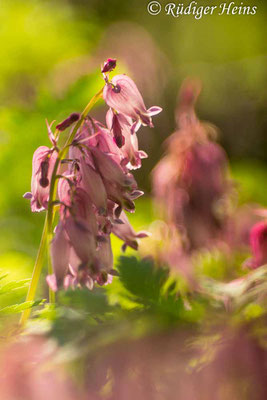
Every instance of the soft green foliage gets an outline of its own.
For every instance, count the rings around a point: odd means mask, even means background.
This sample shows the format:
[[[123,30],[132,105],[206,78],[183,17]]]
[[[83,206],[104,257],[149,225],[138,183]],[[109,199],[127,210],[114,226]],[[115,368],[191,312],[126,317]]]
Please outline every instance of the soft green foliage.
[[[62,344],[72,343],[75,347],[83,345],[90,337],[89,350],[95,348],[92,346],[99,346],[119,340],[123,337],[140,337],[165,329],[171,325],[199,323],[204,315],[204,304],[202,300],[197,301],[197,297],[190,299],[183,297],[178,291],[176,286],[177,282],[169,277],[168,270],[157,267],[149,260],[138,260],[133,257],[123,257],[119,259],[118,268],[119,277],[113,277],[114,283],[106,287],[96,288],[91,291],[86,289],[62,291],[58,293],[58,306],[46,306],[44,310],[35,313],[35,317],[29,325],[30,331],[34,325],[34,331],[38,330],[38,325],[43,328],[42,321],[50,321],[50,335],[54,336]]]
[[[230,253],[221,250],[217,248],[211,250],[207,249],[203,249],[195,253],[193,257],[193,262],[197,276],[201,279],[203,276],[212,278],[221,281],[228,281],[237,277],[245,275],[248,272],[242,267],[244,262],[248,257],[247,251],[234,251]]]
[[[29,280],[27,278],[26,280],[16,281],[9,282],[4,284],[5,285],[0,286],[0,295],[2,295],[8,293],[8,292],[20,289],[27,287],[27,285],[29,282]],[[2,279],[6,276],[4,276],[0,278]]]
[[[261,326],[260,322],[264,316],[266,308],[265,300],[262,295],[266,290],[266,267],[250,273],[243,279],[226,284],[204,277],[199,282],[198,290],[189,290],[185,293],[179,292],[179,278],[171,278],[168,269],[159,267],[148,260],[139,260],[134,257],[121,257],[117,264],[118,276],[114,277],[111,285],[95,288],[91,291],[84,289],[60,291],[57,296],[57,305],[47,305],[39,311],[35,311],[32,319],[28,324],[28,333],[46,334],[50,338],[54,338],[60,346],[56,358],[59,362],[81,362],[88,357],[96,358],[105,354],[108,348],[121,343],[133,343],[141,339],[150,338],[170,332],[189,332],[187,347],[199,347],[201,356],[194,359],[188,364],[188,369],[198,369],[210,361],[208,354],[214,347],[216,343],[222,340],[220,326],[246,326],[247,322],[252,321],[255,326]]]
[[[3,271],[1,271],[0,280],[0,308],[2,309],[14,304],[14,302],[18,301],[24,297],[29,283],[29,279],[17,280],[11,280],[11,278],[8,273],[3,274]]]
[[[254,300],[257,298],[264,302],[264,298],[261,298],[261,294],[266,292],[267,284],[267,266],[262,266],[262,267],[251,272],[241,278],[233,280],[229,283],[225,283],[207,278],[204,277],[200,282],[202,288],[208,297],[215,299],[217,301],[227,304],[227,306],[231,306],[232,310],[238,311],[246,307],[250,304],[252,305]]]
[[[29,284],[29,279],[24,279],[18,280],[12,279],[11,281],[11,276],[7,273],[4,274],[1,270],[0,281],[0,327],[4,326],[6,321],[4,317],[10,318],[13,314],[19,314],[25,310],[38,306],[43,304],[43,300],[29,301],[24,301],[27,288]]]
[[[0,310],[0,316],[4,315],[8,315],[20,313],[23,311],[31,308],[42,304],[43,301],[27,301],[20,304],[14,304],[10,306],[5,307],[1,309]]]
[[[267,170],[265,164],[257,160],[243,160],[245,161],[237,162],[232,164],[232,171],[233,175],[237,182],[239,196],[239,200],[241,204],[247,203],[258,203],[263,206],[267,206],[267,189],[264,183],[267,179]]]

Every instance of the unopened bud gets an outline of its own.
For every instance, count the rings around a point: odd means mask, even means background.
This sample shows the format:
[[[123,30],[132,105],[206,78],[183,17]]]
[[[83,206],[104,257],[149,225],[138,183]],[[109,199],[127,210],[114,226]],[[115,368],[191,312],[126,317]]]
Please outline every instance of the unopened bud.
[[[69,117],[56,126],[56,129],[60,131],[63,131],[73,124],[75,122],[79,120],[80,116],[80,114],[78,113],[71,113]]]
[[[110,59],[106,59],[108,60],[104,62],[104,65],[101,71],[103,73],[110,72],[115,69],[116,65],[116,59],[114,59],[108,58]]]

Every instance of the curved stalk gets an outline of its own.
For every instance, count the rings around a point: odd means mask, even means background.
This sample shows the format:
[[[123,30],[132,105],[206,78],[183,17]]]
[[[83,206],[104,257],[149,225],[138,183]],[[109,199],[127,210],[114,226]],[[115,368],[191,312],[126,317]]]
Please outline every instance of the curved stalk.
[[[43,265],[47,243],[47,216],[46,216],[41,239],[33,271],[31,280],[26,299],[26,301],[33,301],[34,299],[38,283]],[[31,313],[31,309],[30,308],[23,311],[20,321],[20,326],[24,326]]]

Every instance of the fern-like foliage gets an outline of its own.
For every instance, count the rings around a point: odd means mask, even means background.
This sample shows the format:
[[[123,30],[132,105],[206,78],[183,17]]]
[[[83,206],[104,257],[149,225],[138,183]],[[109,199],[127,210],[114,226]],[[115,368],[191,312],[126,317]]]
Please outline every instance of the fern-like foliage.
[[[30,279],[16,280],[15,282],[14,280],[10,281],[9,275],[2,273],[0,276],[0,317],[16,314],[20,313],[25,310],[42,304],[45,300],[27,301],[19,301],[25,297],[25,293],[28,287]]]

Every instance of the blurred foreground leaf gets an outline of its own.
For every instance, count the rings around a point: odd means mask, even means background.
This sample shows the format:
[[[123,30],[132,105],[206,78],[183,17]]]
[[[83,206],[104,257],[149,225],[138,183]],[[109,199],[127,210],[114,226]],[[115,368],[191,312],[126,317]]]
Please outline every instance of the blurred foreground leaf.
[[[25,280],[14,281],[3,284],[5,285],[0,286],[0,295],[7,294],[5,293],[9,293],[12,291],[22,289],[28,286],[30,280],[28,279],[23,279]],[[5,277],[4,275],[3,279]]]
[[[37,306],[41,305],[44,301],[45,300],[40,300],[36,301],[28,301],[20,304],[16,304],[2,308],[1,310],[0,308],[0,316],[7,315],[16,314],[21,312],[27,309]]]

